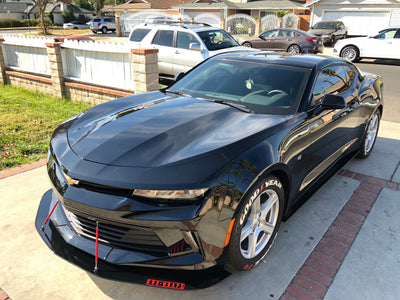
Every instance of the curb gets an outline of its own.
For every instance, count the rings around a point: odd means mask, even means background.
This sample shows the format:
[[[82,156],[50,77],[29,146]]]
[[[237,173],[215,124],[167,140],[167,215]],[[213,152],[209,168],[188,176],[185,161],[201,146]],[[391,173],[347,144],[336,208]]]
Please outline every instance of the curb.
[[[400,184],[357,173],[342,169],[336,174],[342,176],[360,181],[360,185],[353,193],[314,249],[295,275],[283,294],[280,298],[282,300],[295,300],[305,299],[310,300],[323,298],[331,285],[346,256],[357,236],[375,202],[383,188],[387,188],[395,190],[400,190]]]
[[[15,175],[31,170],[41,167],[45,165],[46,165],[46,159],[42,159],[32,163],[19,166],[9,169],[5,169],[0,171],[0,180],[11,176]]]

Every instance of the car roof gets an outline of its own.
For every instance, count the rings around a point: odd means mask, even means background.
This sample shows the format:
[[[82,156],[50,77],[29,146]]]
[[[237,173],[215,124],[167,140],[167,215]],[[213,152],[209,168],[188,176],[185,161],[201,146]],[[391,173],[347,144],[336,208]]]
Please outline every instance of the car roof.
[[[239,52],[223,54],[218,55],[213,57],[223,59],[244,60],[249,61],[258,62],[266,62],[272,64],[290,66],[311,69],[317,68],[318,69],[330,64],[335,63],[342,63],[347,61],[340,58],[321,55],[301,54],[292,54],[285,52],[261,51],[255,52]]]
[[[206,24],[195,24],[191,25],[191,24],[180,23],[162,24],[157,24],[148,23],[140,25],[134,27],[133,29],[140,28],[152,28],[167,29],[178,28],[187,29],[196,32],[206,31],[213,30],[222,30],[219,28],[210,26]]]

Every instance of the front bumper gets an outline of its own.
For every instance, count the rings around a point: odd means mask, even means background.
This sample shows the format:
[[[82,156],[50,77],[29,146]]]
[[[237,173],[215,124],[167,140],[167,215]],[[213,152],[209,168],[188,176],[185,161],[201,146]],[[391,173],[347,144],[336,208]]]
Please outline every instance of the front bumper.
[[[200,269],[201,266],[205,266],[204,261],[200,254],[193,252],[164,259],[141,251],[130,251],[123,249],[114,248],[102,243],[98,243],[98,260],[97,267],[95,271],[95,256],[96,242],[76,234],[69,221],[62,206],[55,193],[50,190],[43,195],[38,211],[35,223],[36,229],[44,241],[54,253],[87,271],[103,278],[166,288],[179,289],[204,288],[215,284],[229,275],[222,265],[215,264],[208,268]],[[192,269],[184,269],[187,267]]]

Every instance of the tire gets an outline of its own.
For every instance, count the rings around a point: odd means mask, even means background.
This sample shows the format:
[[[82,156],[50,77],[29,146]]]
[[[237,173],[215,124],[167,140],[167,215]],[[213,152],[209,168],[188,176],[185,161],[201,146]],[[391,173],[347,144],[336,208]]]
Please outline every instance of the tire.
[[[354,46],[347,46],[345,47],[344,47],[340,54],[340,57],[344,58],[352,62],[354,62],[358,60],[359,58],[359,50]]]
[[[336,39],[335,35],[332,35],[329,42],[331,46],[334,46],[336,41]]]
[[[299,48],[301,47],[295,44],[292,45],[290,45],[287,50],[287,52],[292,53],[300,53],[301,49]]]
[[[381,115],[379,109],[374,112],[374,113],[369,121],[365,131],[365,133],[362,139],[361,144],[358,155],[359,158],[364,159],[368,157],[372,151],[373,148],[376,141],[376,138],[378,133]]]
[[[102,34],[107,34],[108,29],[106,28],[108,27],[103,27],[101,30]]]
[[[76,30],[79,28],[77,27],[72,28],[75,30]]]
[[[245,42],[241,45],[247,47],[252,48],[252,44],[248,42]]]
[[[274,176],[269,175],[258,180],[248,192],[239,205],[227,252],[227,258],[226,269],[232,272],[236,270],[248,270],[257,265],[267,253],[275,239],[282,219],[284,204],[284,190],[281,182]]]
[[[95,35],[97,32],[98,31],[92,30],[92,31]]]

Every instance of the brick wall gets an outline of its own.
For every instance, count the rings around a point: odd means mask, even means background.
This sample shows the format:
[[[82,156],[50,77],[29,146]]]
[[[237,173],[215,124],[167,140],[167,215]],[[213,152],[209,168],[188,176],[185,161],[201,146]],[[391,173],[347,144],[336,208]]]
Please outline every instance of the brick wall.
[[[158,49],[131,49],[134,85],[134,91],[118,89],[94,84],[68,80],[63,77],[63,66],[61,56],[61,43],[46,43],[47,51],[50,67],[50,75],[46,75],[34,74],[13,69],[7,67],[4,59],[2,45],[4,39],[0,38],[0,84],[9,84],[52,95],[69,99],[96,104],[131,95],[156,90],[159,88],[158,79]]]

